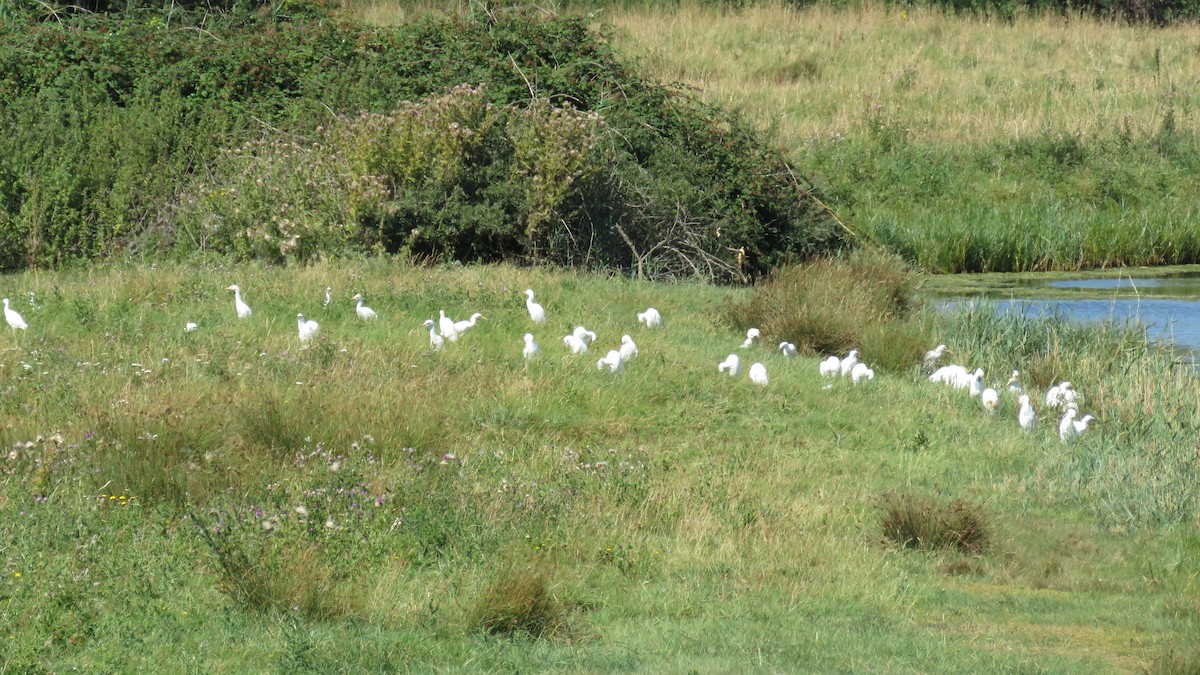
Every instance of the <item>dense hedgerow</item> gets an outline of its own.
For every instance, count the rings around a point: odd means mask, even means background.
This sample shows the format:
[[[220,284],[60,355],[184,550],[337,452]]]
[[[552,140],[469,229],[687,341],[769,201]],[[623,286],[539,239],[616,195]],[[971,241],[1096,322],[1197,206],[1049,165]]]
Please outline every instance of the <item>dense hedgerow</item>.
[[[222,14],[191,26],[188,12],[73,16],[62,22],[11,21],[0,28],[0,121],[13,132],[0,139],[0,267],[38,266],[146,248],[214,249],[246,256],[299,260],[352,248],[374,248],[445,259],[546,261],[634,270],[646,276],[701,276],[726,280],[752,278],[783,261],[840,248],[843,238],[781,157],[742,120],[653,82],[616,57],[605,38],[580,20],[531,14],[515,9],[459,16],[431,15],[397,28],[371,28],[332,19],[286,21],[268,12]],[[479,115],[442,126],[459,114]]]

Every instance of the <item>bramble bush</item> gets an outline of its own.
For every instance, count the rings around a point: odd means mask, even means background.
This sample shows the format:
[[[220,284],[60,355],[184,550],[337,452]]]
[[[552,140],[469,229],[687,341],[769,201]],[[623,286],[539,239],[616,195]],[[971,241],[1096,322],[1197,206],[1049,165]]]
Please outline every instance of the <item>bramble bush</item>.
[[[642,277],[696,276],[720,280],[754,279],[779,263],[843,248],[842,233],[779,154],[738,115],[703,105],[690,94],[655,83],[615,55],[604,33],[590,30],[583,19],[557,17],[518,8],[477,8],[462,16],[431,14],[397,27],[368,27],[318,12],[318,3],[290,19],[275,11],[200,14],[183,7],[171,13],[69,14],[49,23],[31,15],[0,27],[0,120],[15,131],[0,140],[0,268],[14,269],[131,252],[215,250],[280,262],[371,248],[437,259],[545,262],[636,271]]]

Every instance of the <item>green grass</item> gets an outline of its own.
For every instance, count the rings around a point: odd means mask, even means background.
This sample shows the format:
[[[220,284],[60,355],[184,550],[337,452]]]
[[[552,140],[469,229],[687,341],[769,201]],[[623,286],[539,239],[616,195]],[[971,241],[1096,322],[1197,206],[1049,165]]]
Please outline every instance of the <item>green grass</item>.
[[[745,354],[770,368],[770,387],[718,376],[715,365],[743,339],[725,317],[751,291],[507,267],[412,268],[384,258],[294,268],[134,265],[4,277],[0,284],[32,327],[25,333],[0,332],[0,438],[11,452],[0,465],[0,670],[444,670],[976,672],[1187,669],[1200,626],[1194,570],[1200,544],[1195,528],[1195,378],[1156,352],[1115,333],[953,316],[931,324],[961,360],[996,373],[1029,368],[1031,387],[1053,378],[1073,379],[1102,424],[1079,444],[1061,446],[1048,413],[1032,438],[1019,432],[1012,401],[993,419],[966,397],[925,383],[915,369],[880,372],[868,386],[823,388],[815,355],[789,360],[762,347]],[[988,536],[983,552],[902,547],[886,541],[882,498],[908,494],[923,513],[968,503]],[[421,323],[443,307],[456,318],[481,310],[488,320],[440,353],[430,353]],[[521,357],[527,286],[549,310],[550,324],[535,330],[544,357],[527,365]],[[625,333],[633,335],[642,354],[616,377],[596,371],[595,360]],[[558,338],[581,322],[600,336],[586,357],[568,357]],[[320,338],[304,348],[294,336],[297,311],[322,323]],[[234,318],[229,283],[239,283],[255,315],[245,322]],[[663,311],[664,330],[638,329],[634,313],[652,305]],[[349,298],[359,291],[380,320],[361,324]],[[322,307],[324,286],[334,287],[335,304]],[[766,333],[765,344],[802,337]]]

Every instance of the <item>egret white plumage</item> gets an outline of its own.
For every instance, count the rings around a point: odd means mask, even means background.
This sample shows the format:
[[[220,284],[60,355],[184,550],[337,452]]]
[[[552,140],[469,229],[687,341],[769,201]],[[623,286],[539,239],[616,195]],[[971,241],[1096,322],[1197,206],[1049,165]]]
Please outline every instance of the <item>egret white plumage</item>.
[[[365,321],[368,321],[377,318],[377,313],[372,309],[363,305],[363,297],[361,293],[355,295],[352,299],[357,301],[356,312],[359,318]]]
[[[1089,414],[1083,416],[1083,418],[1073,421],[1073,425],[1076,436],[1082,436],[1087,430],[1090,422],[1097,421],[1095,417]]]
[[[546,321],[546,312],[542,305],[534,301],[534,291],[531,289],[526,289],[525,293],[527,297],[526,304],[532,321],[536,324],[544,324]]]
[[[1060,395],[1065,405],[1070,405],[1075,404],[1078,398],[1078,391],[1074,389],[1070,382],[1065,382],[1060,385]]]
[[[651,307],[643,312],[637,313],[638,323],[648,328],[657,328],[662,326],[662,319],[661,315],[657,309]]]
[[[1019,372],[1018,370],[1013,370],[1011,375],[1006,385],[1007,390],[1013,395],[1020,395],[1024,393],[1024,389],[1018,380]]]
[[[236,284],[227,287],[227,290],[231,290],[235,292],[235,305],[236,313],[238,318],[249,318],[252,314],[252,310],[242,299],[240,293],[240,289]]]
[[[728,373],[730,376],[735,377],[740,373],[740,359],[737,354],[730,353],[725,360],[718,364],[718,372]]]
[[[742,343],[741,347],[746,348],[750,347],[761,335],[761,331],[757,328],[750,328],[746,334],[746,340]]]
[[[980,396],[985,388],[983,377],[985,372],[981,369],[976,369],[972,375],[969,384],[969,392],[972,397]]]
[[[570,334],[563,337],[564,345],[570,350],[572,354],[580,354],[588,352],[588,343],[584,340],[575,336],[574,334]]]
[[[421,324],[429,330],[430,342],[430,346],[433,351],[440,351],[444,346],[445,342],[443,338],[436,332],[437,328],[437,324],[431,319],[427,319]]]
[[[750,368],[749,373],[749,377],[752,382],[760,386],[768,386],[768,376],[767,371],[764,365],[756,362]]]
[[[443,309],[439,309],[439,318],[438,323],[441,336],[451,342],[456,342],[458,337],[455,321],[447,315]]]
[[[476,322],[481,318],[486,319],[481,313],[476,312],[472,314],[468,320],[463,320],[455,322],[455,332],[460,335],[468,331],[476,326]]]
[[[874,372],[867,364],[860,362],[855,364],[851,370],[851,379],[853,384],[857,384],[861,381],[869,380],[873,380]]]
[[[1089,423],[1095,419],[1092,415],[1085,415],[1083,419],[1079,420],[1075,419],[1078,414],[1078,410],[1073,407],[1069,407],[1060,422],[1059,427],[1060,442],[1066,443],[1082,435],[1087,429]]]
[[[840,364],[841,360],[836,356],[831,356],[820,363],[819,368],[820,374],[825,377],[837,377],[840,372]]]
[[[8,325],[13,329],[27,330],[28,326],[20,313],[15,310],[11,309],[9,298],[4,298],[3,301],[5,318]]]
[[[937,362],[943,355],[947,348],[945,344],[939,344],[937,347],[927,352],[926,353],[923,359],[923,368],[927,371],[933,371],[936,367]]]
[[[858,352],[856,349],[850,351],[847,356],[840,361],[839,366],[839,374],[843,377],[849,375],[855,365],[859,362],[858,356]]]
[[[596,334],[585,327],[581,325],[575,327],[572,334],[576,338],[583,341],[589,345],[596,339]]]
[[[947,384],[956,388],[962,388],[969,384],[970,376],[965,367],[958,365],[948,365],[939,368],[932,373],[928,379],[930,382]]]
[[[989,387],[982,390],[980,397],[981,406],[990,414],[994,414],[999,409],[1000,401],[998,392],[994,389]]]
[[[1022,429],[1027,433],[1032,433],[1036,426],[1036,414],[1031,404],[1029,396],[1022,394],[1019,399],[1020,407],[1018,414],[1018,421]]]
[[[192,332],[198,328],[198,324],[194,322],[185,322],[185,332]]]
[[[797,354],[797,347],[792,343],[784,341],[779,344],[779,349],[786,358],[794,358]]]
[[[303,342],[307,342],[315,338],[319,331],[319,326],[316,321],[308,320],[306,321],[303,314],[297,314],[297,322],[299,339]]]
[[[623,335],[621,339],[622,343],[619,349],[620,354],[622,359],[626,361],[638,356],[638,349],[630,335]]]
[[[602,370],[606,369],[611,373],[619,373],[623,368],[623,361],[621,354],[618,350],[610,350],[605,356],[597,361],[597,368]]]
[[[1047,391],[1045,403],[1047,407],[1059,408],[1063,406],[1067,401],[1065,394],[1071,387],[1070,381],[1064,381],[1057,385],[1053,386]]]
[[[326,286],[325,291],[324,307],[328,307],[331,303],[332,299],[331,291],[331,287]]]
[[[524,336],[525,345],[522,352],[523,356],[526,360],[531,360],[537,358],[540,354],[540,348],[536,342],[532,333],[526,333]]]

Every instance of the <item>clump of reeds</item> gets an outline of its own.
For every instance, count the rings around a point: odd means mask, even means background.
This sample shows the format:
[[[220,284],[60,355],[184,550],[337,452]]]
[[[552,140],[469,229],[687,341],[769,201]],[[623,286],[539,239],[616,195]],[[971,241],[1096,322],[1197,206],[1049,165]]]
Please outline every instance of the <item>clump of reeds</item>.
[[[887,493],[880,497],[880,507],[883,512],[880,525],[884,538],[904,548],[953,549],[968,553],[981,553],[987,550],[990,540],[990,533],[981,507],[958,499],[946,501],[903,493]]]

